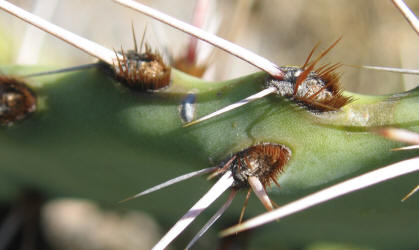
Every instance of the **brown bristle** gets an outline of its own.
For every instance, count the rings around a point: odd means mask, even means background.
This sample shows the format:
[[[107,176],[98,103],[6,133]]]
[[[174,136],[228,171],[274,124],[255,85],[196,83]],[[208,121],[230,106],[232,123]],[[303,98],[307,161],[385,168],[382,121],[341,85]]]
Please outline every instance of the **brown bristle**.
[[[321,73],[324,69],[330,65],[330,63],[327,63],[323,65],[316,69],[316,73],[321,74]]]
[[[251,193],[252,189],[250,188],[248,188],[248,189],[244,203],[241,210],[238,222],[239,225],[242,222],[246,208],[247,208],[247,206]]]
[[[314,67],[318,61],[326,55],[341,39],[340,37],[328,48],[323,52],[312,62],[308,64],[309,67],[303,71],[303,72],[297,79],[297,83],[293,93],[297,94],[297,89],[305,79],[307,80],[308,75],[307,71],[311,72],[312,71],[316,72],[320,78],[323,82],[323,86],[312,95],[307,95],[309,92],[301,98],[302,97],[297,97],[298,100],[305,102],[309,102],[312,106],[316,106],[318,110],[328,111],[337,110],[345,105],[350,102],[350,98],[342,96],[342,91],[339,82],[340,76],[333,72],[338,68],[342,66],[342,63],[337,63],[330,66],[326,64],[316,69]],[[329,91],[331,95],[324,98],[320,98],[316,99],[322,91]],[[310,53],[302,69],[304,69],[307,62],[312,55],[314,51],[317,47],[317,44]],[[302,78],[303,80],[299,79]]]
[[[0,75],[0,126],[10,126],[15,122],[23,119],[36,110],[36,95],[23,81],[13,77],[4,76]]]
[[[315,70],[320,76],[325,75],[332,72],[333,71],[342,66],[342,64],[341,63],[337,63],[331,66],[328,65],[330,64],[326,64],[323,66],[330,66],[326,68],[322,66]]]
[[[301,67],[304,68],[308,65],[311,58],[314,52],[320,44],[321,43],[317,43],[310,52],[303,66]]]
[[[308,62],[318,45],[318,44],[314,46],[314,47],[307,58],[305,63],[302,68],[304,70],[301,74],[297,79],[294,89],[294,95],[298,94],[297,93],[297,91],[303,81],[305,81],[308,75],[314,68],[317,63],[342,39],[340,38],[339,38],[328,48],[324,51],[312,62],[308,63],[307,68],[306,67],[307,62]]]
[[[298,91],[298,90],[303,82],[307,79],[307,77],[311,72],[313,69],[315,65],[316,64],[312,64],[306,69],[304,69],[304,70],[297,79],[295,84],[294,87],[293,96],[297,95]]]
[[[281,172],[283,172],[285,164],[287,163],[291,154],[290,149],[282,145],[270,143],[263,143],[252,146],[234,154],[235,159],[229,164],[229,169],[232,171],[235,182],[233,186],[237,188],[250,187],[247,181],[248,177],[253,176],[257,177],[264,187],[271,185],[272,179],[276,179]]]
[[[318,45],[317,45],[312,49],[303,66],[304,67],[281,67],[281,69],[285,74],[284,78],[280,81],[275,79],[272,77],[268,77],[265,83],[267,87],[275,87],[279,95],[289,98],[311,111],[317,112],[336,111],[350,102],[351,102],[351,98],[343,96],[339,81],[341,76],[334,71],[343,65],[340,62],[332,65],[328,64],[325,64],[315,69],[316,64],[340,41],[340,38],[328,48],[320,54],[317,58],[310,62],[309,61]]]
[[[325,110],[337,110],[349,103],[351,100],[351,98],[343,96],[341,87],[339,82],[340,78],[340,75],[334,72],[337,69],[343,65],[341,63],[337,63],[323,70],[316,69],[316,71],[325,84],[321,89],[314,94],[308,97],[309,99],[314,100],[322,91],[327,90],[331,92],[331,96],[323,99],[318,102],[324,105]]]
[[[170,78],[171,68],[165,64],[161,56],[157,52],[153,53],[147,44],[145,53],[139,53],[136,51],[126,51],[121,50],[122,59],[117,59],[117,65],[114,65],[113,71],[116,79],[132,89],[142,91],[155,91],[167,87],[170,83]]]

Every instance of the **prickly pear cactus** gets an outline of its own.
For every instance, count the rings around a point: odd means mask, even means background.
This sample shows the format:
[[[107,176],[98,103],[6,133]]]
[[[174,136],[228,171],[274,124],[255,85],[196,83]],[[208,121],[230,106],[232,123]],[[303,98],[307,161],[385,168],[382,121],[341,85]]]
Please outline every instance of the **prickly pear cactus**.
[[[90,198],[111,204],[141,187],[147,187],[179,174],[215,165],[227,156],[255,144],[266,142],[285,145],[291,149],[292,156],[277,180],[282,187],[272,189],[272,199],[281,203],[320,187],[368,170],[415,155],[417,152],[390,152],[391,148],[402,145],[377,136],[369,130],[378,126],[396,125],[418,132],[418,89],[402,94],[383,96],[364,96],[345,93],[355,99],[340,112],[317,115],[309,112],[284,99],[273,96],[262,99],[209,121],[185,128],[181,118],[182,100],[193,92],[196,98],[195,115],[201,116],[249,95],[259,90],[265,81],[266,74],[259,73],[226,82],[208,83],[173,70],[172,86],[159,93],[140,93],[131,91],[95,69],[63,75],[48,76],[37,79],[29,79],[28,83],[36,94],[38,105],[36,112],[25,119],[1,130],[2,183],[1,198],[12,197],[20,186],[35,186],[52,195],[68,195]],[[386,214],[385,222],[402,223],[416,214],[418,203],[414,201],[402,204],[397,200],[401,194],[407,191],[417,177],[413,175],[375,188],[377,192],[367,190],[313,210],[296,216],[293,220],[281,222],[280,230],[288,226],[306,225],[307,234],[316,222],[328,228],[328,233],[333,233],[333,225],[345,224],[345,230],[374,222]],[[173,213],[178,213],[190,204],[208,185],[204,179],[181,185],[174,190],[158,192],[140,202],[127,203],[121,206],[132,206],[150,210],[164,221],[170,221]],[[15,75],[38,70],[37,68],[2,68],[4,74]],[[326,219],[336,205],[339,210],[339,218],[326,226],[320,222]],[[386,209],[374,212],[373,208],[380,208],[381,198],[396,195],[394,202],[385,203]],[[408,235],[415,230],[413,225],[404,227],[403,235]],[[351,232],[352,237],[359,237],[359,233]],[[268,230],[262,238],[271,234]],[[407,239],[395,238],[407,243]],[[368,194],[367,198],[355,201]]]
[[[19,77],[32,72],[39,72],[50,68],[34,66],[1,66],[0,73],[25,83],[36,98],[36,105],[15,120],[8,119],[0,129],[0,200],[8,200],[15,196],[22,187],[35,187],[52,197],[71,196],[89,198],[119,209],[128,208],[141,208],[155,215],[162,224],[168,227],[209,188],[212,182],[200,177],[138,200],[117,204],[124,197],[178,175],[224,163],[226,159],[255,145],[280,145],[290,151],[287,161],[274,178],[281,187],[268,187],[271,199],[281,205],[326,186],[379,167],[418,155],[417,151],[390,151],[405,144],[385,139],[374,132],[378,128],[393,126],[419,132],[419,88],[405,92],[386,95],[362,95],[344,91],[338,93],[349,100],[337,110],[320,111],[311,109],[276,94],[265,97],[212,119],[190,126],[184,126],[189,122],[263,90],[270,79],[266,73],[260,72],[227,81],[207,82],[172,68],[170,86],[157,91],[143,92],[133,90],[113,79],[99,67],[69,73],[30,78]],[[404,203],[399,201],[417,182],[419,175],[415,173],[341,198],[255,231],[251,244],[254,249],[276,249],[280,246],[302,246],[315,240],[346,242],[392,250],[401,246],[406,249],[417,247],[417,218],[419,214],[419,199],[412,199]],[[0,117],[17,105],[20,99],[1,88],[7,78],[0,78]],[[237,221],[242,202],[236,202],[216,227],[221,229]],[[258,214],[264,211],[258,202],[249,202],[247,217]],[[198,226],[187,231],[191,235]],[[217,230],[212,229],[212,240]]]

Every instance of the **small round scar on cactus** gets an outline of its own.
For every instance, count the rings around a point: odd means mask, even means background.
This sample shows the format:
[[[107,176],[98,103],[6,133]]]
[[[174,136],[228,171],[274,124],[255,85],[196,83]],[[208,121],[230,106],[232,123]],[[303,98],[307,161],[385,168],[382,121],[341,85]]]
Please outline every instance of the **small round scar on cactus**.
[[[228,208],[235,196],[238,190],[247,188],[248,192],[239,219],[241,222],[249,198],[252,190],[256,195],[263,205],[269,211],[273,209],[272,202],[268,196],[265,188],[273,183],[279,186],[279,184],[276,180],[279,174],[283,172],[286,164],[291,156],[291,151],[287,146],[267,142],[253,145],[235,153],[226,158],[217,166],[204,169],[180,176],[146,190],[124,200],[125,201],[145,195],[184,180],[207,173],[213,173],[207,178],[210,179],[221,175],[221,177],[213,186],[166,234],[156,245],[153,249],[163,249],[169,245],[195,218],[228,189],[231,189],[231,193],[226,202],[195,236],[186,248],[188,248],[197,241],[224,212]]]
[[[36,96],[34,92],[23,81],[13,77],[5,76],[0,76],[0,126],[11,126],[14,122],[19,121],[25,118],[36,110]]]

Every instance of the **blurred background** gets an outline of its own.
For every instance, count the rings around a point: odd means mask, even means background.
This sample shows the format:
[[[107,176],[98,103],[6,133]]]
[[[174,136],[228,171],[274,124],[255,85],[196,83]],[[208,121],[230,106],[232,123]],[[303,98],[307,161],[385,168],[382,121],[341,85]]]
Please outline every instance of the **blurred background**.
[[[390,1],[340,0],[336,1],[324,0],[305,1],[263,0],[218,1],[212,0],[208,9],[207,21],[204,28],[255,52],[279,65],[301,65],[316,43],[321,42],[320,50],[325,48],[343,35],[342,40],[322,62],[339,62],[352,65],[373,65],[409,68],[419,68],[417,36]],[[166,56],[176,56],[185,52],[188,42],[189,36],[166,25],[161,24],[145,16],[106,0],[17,0],[11,2],[43,17],[60,26],[112,49],[129,49],[133,47],[131,31],[131,22],[133,23],[138,37],[142,37],[144,26],[149,27],[145,38],[151,46],[159,50]],[[8,14],[1,12],[0,17],[0,27],[2,31],[2,44],[8,44],[7,55],[1,56],[2,63],[34,64],[51,65],[62,67],[77,65],[91,62],[95,59]],[[356,68],[344,67],[342,83],[347,90],[365,93],[390,93],[417,85],[417,78],[390,73],[360,70]],[[217,49],[215,54],[210,61],[210,66],[216,69],[209,79],[224,80],[249,74],[259,70]],[[186,22],[192,22],[195,0],[181,0],[175,1],[155,0],[142,2]],[[414,12],[419,8],[418,0],[406,2]]]
[[[341,63],[352,65],[370,65],[419,69],[419,48],[417,35],[390,1],[374,0],[257,0],[217,1],[210,1],[204,28],[255,52],[279,65],[301,65],[315,44],[321,41],[320,50],[326,48],[338,38],[344,36],[341,41],[321,62]],[[51,200],[32,190],[27,190],[11,201],[0,197],[2,204],[0,208],[0,250],[7,249],[149,249],[163,231],[151,215],[138,211],[117,211],[105,208],[90,200],[68,199]],[[60,26],[111,49],[133,49],[131,21],[134,25],[138,41],[147,25],[146,41],[152,48],[157,49],[169,60],[185,53],[189,40],[188,35],[106,0],[16,0],[11,2]],[[61,68],[94,62],[95,58],[88,55],[0,10],[0,65],[27,65],[38,64]],[[385,72],[363,70],[344,66],[338,70],[343,73],[342,84],[346,90],[369,94],[384,94],[407,90],[419,85],[418,77]],[[239,77],[258,71],[258,69],[217,49],[201,44],[198,53],[199,60],[204,61],[208,57],[208,71],[204,76],[207,80],[218,81]],[[195,0],[160,0],[146,1],[142,2],[188,23],[193,19]],[[366,247],[316,242],[298,249],[370,249]],[[419,0],[405,1],[414,12],[419,13]],[[242,240],[243,245],[236,249],[246,249],[246,242]],[[19,228],[25,220],[29,226]],[[253,246],[247,249],[258,249]]]

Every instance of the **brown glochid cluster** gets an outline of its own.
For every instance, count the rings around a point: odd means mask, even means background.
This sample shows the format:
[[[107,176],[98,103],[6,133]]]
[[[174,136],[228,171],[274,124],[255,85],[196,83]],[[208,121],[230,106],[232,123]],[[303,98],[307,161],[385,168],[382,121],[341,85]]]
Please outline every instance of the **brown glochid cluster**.
[[[251,146],[233,155],[234,159],[229,166],[229,168],[232,172],[235,180],[233,187],[238,188],[248,188],[249,186],[247,179],[251,176],[257,177],[264,187],[270,186],[272,182],[279,186],[277,179],[278,175],[284,171],[284,167],[288,161],[291,155],[291,150],[287,147],[283,145],[271,143],[263,143]]]
[[[311,111],[317,112],[336,111],[352,101],[350,97],[343,96],[339,81],[340,79],[340,75],[334,71],[343,65],[338,63],[332,65],[328,64],[325,64],[315,69],[317,62],[327,54],[337,43],[341,39],[339,39],[319,56],[311,62],[310,59],[317,46],[313,48],[306,61],[302,67],[294,66],[289,66],[280,68],[284,73],[283,79],[278,80],[270,76],[268,76],[265,82],[266,87],[276,87],[278,95],[288,98],[300,105]]]
[[[25,118],[36,110],[37,99],[35,94],[23,81],[13,77],[5,76],[0,75],[0,126],[11,126],[15,122],[21,120]]]
[[[139,53],[134,50],[126,51],[128,52],[121,51],[122,59],[118,57],[117,64],[113,68],[113,72],[116,79],[132,89],[140,91],[155,91],[167,87],[170,83],[171,68],[165,64],[160,54],[156,52],[152,52],[149,46],[145,45],[146,51],[143,53]]]

